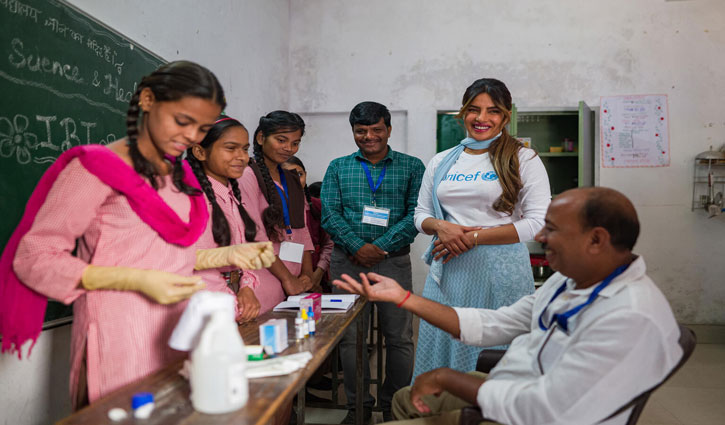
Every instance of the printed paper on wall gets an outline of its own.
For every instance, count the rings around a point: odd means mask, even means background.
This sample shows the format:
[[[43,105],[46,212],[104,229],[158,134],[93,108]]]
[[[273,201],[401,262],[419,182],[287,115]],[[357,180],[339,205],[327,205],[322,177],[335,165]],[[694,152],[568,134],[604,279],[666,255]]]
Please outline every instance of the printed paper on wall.
[[[667,95],[631,95],[629,96],[610,96],[601,98],[600,121],[601,148],[602,168],[630,167],[661,167],[670,165]]]

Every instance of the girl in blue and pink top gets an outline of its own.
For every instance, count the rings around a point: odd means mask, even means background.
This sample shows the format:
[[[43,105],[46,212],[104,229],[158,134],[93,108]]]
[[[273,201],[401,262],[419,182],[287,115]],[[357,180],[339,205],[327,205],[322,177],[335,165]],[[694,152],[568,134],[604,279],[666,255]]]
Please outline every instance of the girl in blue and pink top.
[[[287,160],[297,153],[306,124],[298,114],[285,111],[274,111],[261,117],[253,138],[255,160],[250,165],[239,180],[240,188],[250,214],[260,224],[259,229],[273,244],[277,260],[269,269],[279,281],[284,292],[278,294],[280,301],[287,295],[298,294],[312,289],[313,285],[311,278],[313,274],[312,255],[314,248],[306,223],[304,192],[298,176],[294,173],[281,167]]]

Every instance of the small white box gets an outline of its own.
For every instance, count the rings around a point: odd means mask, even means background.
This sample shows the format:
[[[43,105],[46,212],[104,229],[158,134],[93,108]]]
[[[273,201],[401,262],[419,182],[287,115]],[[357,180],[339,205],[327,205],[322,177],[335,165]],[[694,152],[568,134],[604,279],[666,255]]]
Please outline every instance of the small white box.
[[[281,352],[288,347],[287,319],[271,319],[259,326],[260,338],[260,343],[269,354],[276,354]]]
[[[527,148],[532,148],[532,142],[531,137],[517,137],[517,140],[522,143],[523,146]]]

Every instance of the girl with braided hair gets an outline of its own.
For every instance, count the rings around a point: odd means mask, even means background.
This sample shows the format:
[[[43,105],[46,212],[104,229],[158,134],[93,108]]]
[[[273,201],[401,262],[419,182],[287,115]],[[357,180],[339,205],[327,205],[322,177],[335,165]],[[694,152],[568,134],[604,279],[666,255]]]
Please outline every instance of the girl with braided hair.
[[[199,145],[192,146],[187,152],[187,159],[199,181],[211,207],[212,229],[215,243],[220,246],[250,242],[268,240],[267,236],[257,225],[245,207],[246,200],[242,198],[237,179],[241,177],[249,162],[249,135],[247,129],[237,119],[221,115]],[[285,296],[280,283],[266,268],[252,272],[248,271],[242,273],[241,279],[236,271],[225,273],[232,291],[236,293],[238,304],[238,320],[243,321],[250,320],[271,309]],[[214,273],[214,270],[204,270],[200,274]]]
[[[195,176],[180,157],[189,146],[199,143],[225,105],[223,90],[213,73],[200,65],[183,60],[165,65],[142,79],[130,102],[127,117],[127,137],[106,146],[90,145],[77,146],[63,153],[41,178],[27,205],[23,218],[7,244],[0,260],[0,329],[3,351],[16,351],[22,356],[22,344],[39,336],[48,297],[74,305],[72,336],[70,384],[73,408],[77,409],[184,356],[168,347],[167,342],[186,304],[185,300],[205,285],[193,270],[233,265],[247,269],[268,265],[273,257],[271,244],[253,245],[198,250],[196,244],[212,238],[207,207]]]
[[[247,210],[254,216],[260,217],[260,228],[272,242],[278,258],[269,270],[276,276],[287,295],[299,294],[312,288],[312,267],[311,252],[315,249],[306,226],[304,192],[297,175],[282,168],[283,164],[298,151],[305,126],[304,122],[299,115],[285,111],[274,111],[260,118],[258,126],[253,136],[254,150],[254,161],[245,171],[239,182],[243,198],[248,203]],[[284,299],[284,294],[281,294],[280,302]]]

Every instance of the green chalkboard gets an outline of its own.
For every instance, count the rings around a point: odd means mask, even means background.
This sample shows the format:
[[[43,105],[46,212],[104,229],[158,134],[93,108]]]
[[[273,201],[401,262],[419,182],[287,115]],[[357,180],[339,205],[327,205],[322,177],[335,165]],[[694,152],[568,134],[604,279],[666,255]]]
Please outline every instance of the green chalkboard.
[[[139,80],[166,61],[66,2],[54,0],[0,0],[0,91],[2,97],[0,111],[0,247],[4,247],[22,215],[25,204],[41,175],[63,151],[81,144],[106,143],[125,136],[125,115],[129,102]]]
[[[437,141],[436,152],[441,152],[457,145],[466,137],[466,132],[461,119],[455,117],[452,113],[440,112],[437,116]]]

